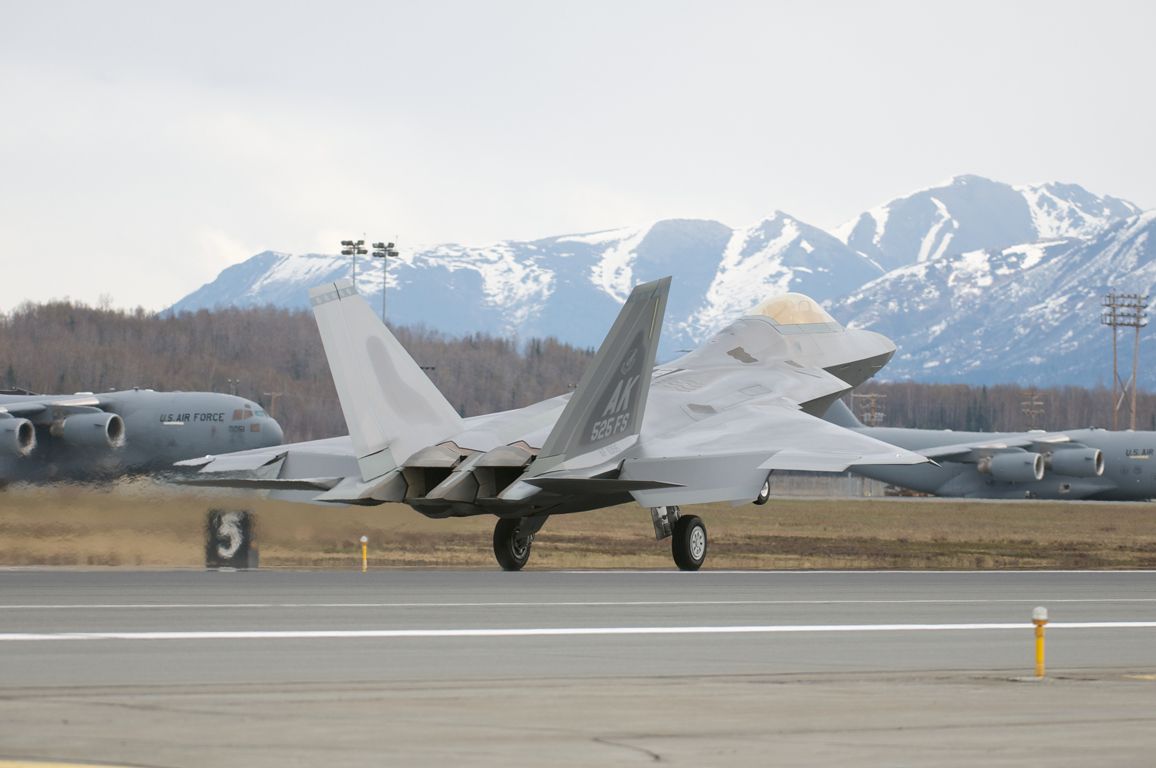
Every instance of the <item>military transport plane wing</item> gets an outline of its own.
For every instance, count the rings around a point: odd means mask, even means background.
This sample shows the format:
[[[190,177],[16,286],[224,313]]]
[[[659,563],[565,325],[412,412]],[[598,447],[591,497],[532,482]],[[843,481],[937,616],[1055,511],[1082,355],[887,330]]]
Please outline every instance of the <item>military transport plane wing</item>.
[[[992,433],[882,427],[868,427],[859,422],[843,402],[833,403],[824,417],[832,423],[898,445],[932,459],[934,463],[910,467],[852,466],[855,473],[884,482],[931,494],[950,497],[1133,500],[1156,499],[1156,432],[1085,429],[1046,432]]]
[[[281,426],[254,403],[242,397],[208,392],[157,392],[145,388],[96,394],[38,395],[22,391],[0,391],[0,483],[29,480],[106,478],[125,473],[169,468],[174,461],[214,451],[230,451],[271,446],[282,442]]]
[[[434,518],[487,514],[497,516],[493,549],[503,569],[518,570],[527,562],[533,537],[550,516],[636,501],[650,510],[657,538],[671,536],[674,560],[684,570],[699,569],[707,554],[706,528],[697,516],[681,516],[678,505],[716,501],[767,500],[770,473],[777,469],[840,471],[853,464],[924,462],[925,458],[817,419],[831,401],[874,374],[895,352],[890,341],[874,332],[844,329],[809,298],[793,293],[768,301],[715,335],[700,349],[655,369],[654,364],[670,283],[666,278],[636,286],[574,392],[518,410],[465,419],[447,402],[347,280],[314,288],[311,300],[350,435],[346,442],[310,443],[189,462],[205,471],[234,471],[226,484],[307,492],[311,501],[353,504],[403,502]]]

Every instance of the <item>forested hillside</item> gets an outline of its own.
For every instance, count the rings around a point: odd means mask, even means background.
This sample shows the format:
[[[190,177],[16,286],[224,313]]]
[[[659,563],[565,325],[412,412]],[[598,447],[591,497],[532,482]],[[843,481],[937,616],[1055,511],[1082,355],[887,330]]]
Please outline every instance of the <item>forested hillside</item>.
[[[159,316],[140,310],[124,311],[59,302],[40,305],[24,305],[0,318],[0,387],[21,387],[37,392],[53,393],[151,387],[160,390],[195,390],[234,391],[264,404],[282,422],[287,440],[296,441],[345,433],[344,423],[311,313],[270,308],[217,310]],[[532,339],[522,343],[480,334],[454,340],[423,328],[396,328],[396,335],[455,407],[466,416],[517,407],[568,391],[576,384],[593,353],[551,340]],[[985,430],[1017,430],[1037,426],[1054,429],[1110,425],[1109,393],[1070,387],[1040,390],[1034,421],[1024,414],[1025,389],[1014,385],[979,387],[906,383],[868,384],[861,391],[886,394],[875,406],[884,413],[882,425]],[[1137,428],[1156,429],[1156,395],[1140,395]],[[867,404],[858,399],[854,410],[862,414]]]

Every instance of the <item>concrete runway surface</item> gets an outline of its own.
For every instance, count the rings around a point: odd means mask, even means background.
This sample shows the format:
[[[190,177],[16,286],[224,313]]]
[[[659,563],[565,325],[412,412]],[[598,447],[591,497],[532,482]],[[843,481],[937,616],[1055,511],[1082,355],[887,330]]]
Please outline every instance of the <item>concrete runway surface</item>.
[[[1156,750],[1156,572],[528,572],[405,570],[359,573],[312,571],[196,572],[0,570],[0,759],[73,760],[148,766],[196,766],[236,761],[246,765],[497,765],[772,764],[1103,765],[1149,765]],[[1032,607],[1049,607],[1048,680],[1030,682],[1033,660]]]

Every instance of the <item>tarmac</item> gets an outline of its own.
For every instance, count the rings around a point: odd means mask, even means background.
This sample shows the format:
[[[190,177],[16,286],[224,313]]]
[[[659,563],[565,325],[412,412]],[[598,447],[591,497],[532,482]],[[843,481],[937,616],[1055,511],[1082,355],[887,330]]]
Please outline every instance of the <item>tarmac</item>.
[[[914,764],[961,765],[1147,765],[1156,744],[1156,572],[725,572],[525,572],[416,570],[243,572],[0,570],[0,759],[96,762],[143,766],[195,766],[237,761],[247,765],[590,765],[739,765]],[[1047,678],[1035,681],[1032,608],[1048,607]]]

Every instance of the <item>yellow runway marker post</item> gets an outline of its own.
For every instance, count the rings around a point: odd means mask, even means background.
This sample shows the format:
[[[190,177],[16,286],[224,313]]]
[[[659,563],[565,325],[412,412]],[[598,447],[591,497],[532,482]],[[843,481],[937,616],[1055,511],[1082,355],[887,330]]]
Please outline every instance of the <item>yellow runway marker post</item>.
[[[1046,607],[1037,607],[1033,610],[1032,619],[1035,626],[1035,674],[1036,678],[1043,678],[1045,675],[1045,628],[1048,621],[1048,615]]]
[[[361,570],[363,573],[367,572],[368,565],[367,558],[368,537],[364,535],[360,537],[361,547]]]

